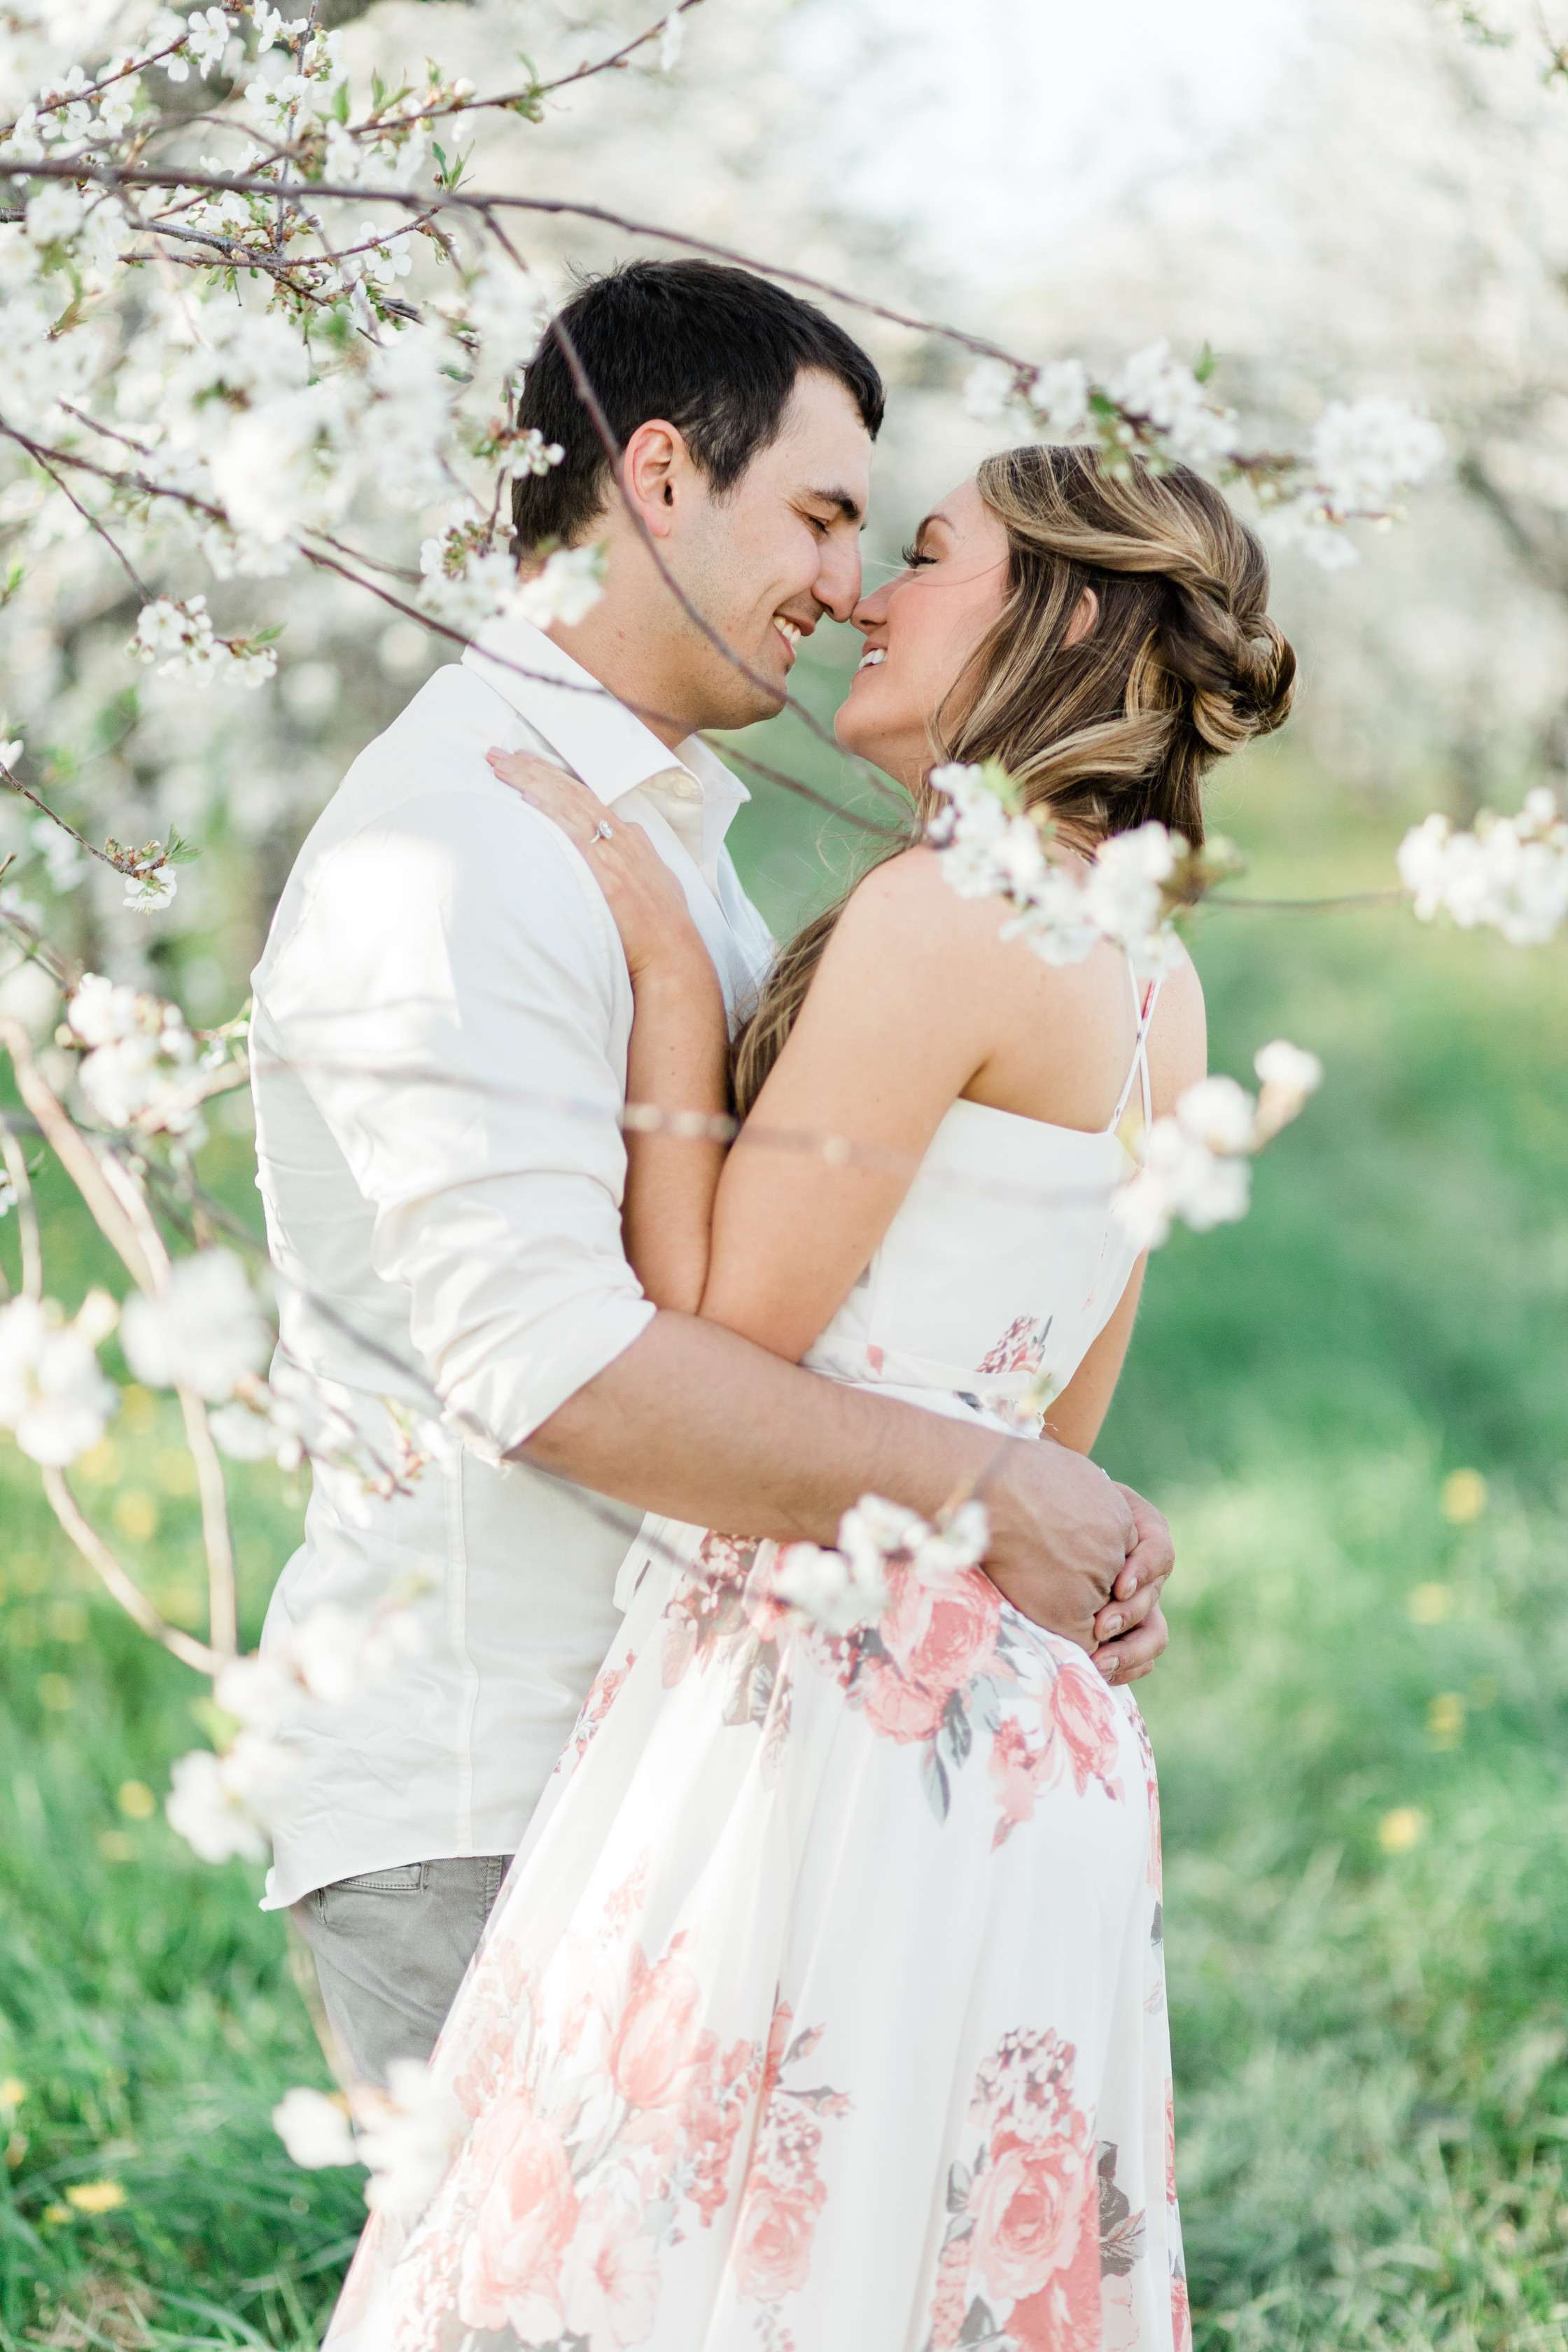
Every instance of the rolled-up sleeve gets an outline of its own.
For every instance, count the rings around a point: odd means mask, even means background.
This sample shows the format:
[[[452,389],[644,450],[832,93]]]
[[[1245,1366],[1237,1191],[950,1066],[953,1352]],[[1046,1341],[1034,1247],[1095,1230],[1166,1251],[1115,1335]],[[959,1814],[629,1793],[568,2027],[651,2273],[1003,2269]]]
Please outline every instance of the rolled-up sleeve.
[[[623,1253],[620,1213],[626,1163],[620,1120],[631,1006],[629,980],[606,908],[577,854],[541,815],[488,779],[411,798],[340,843],[317,873],[310,906],[268,986],[268,1027],[281,1043],[372,1210],[374,1272],[407,1293],[411,1338],[451,1419],[485,1454],[505,1454],[637,1338],[655,1314]]]

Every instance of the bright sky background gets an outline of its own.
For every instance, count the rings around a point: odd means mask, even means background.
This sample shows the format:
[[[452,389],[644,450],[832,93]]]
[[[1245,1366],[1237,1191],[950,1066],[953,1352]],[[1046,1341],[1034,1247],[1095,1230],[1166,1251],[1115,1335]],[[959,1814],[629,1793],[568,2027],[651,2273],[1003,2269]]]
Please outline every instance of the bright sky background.
[[[1013,277],[1039,253],[1163,173],[1219,149],[1256,120],[1307,38],[1310,0],[805,0],[790,30],[790,66],[823,92],[837,169],[854,205],[921,224],[934,265],[997,284]]]

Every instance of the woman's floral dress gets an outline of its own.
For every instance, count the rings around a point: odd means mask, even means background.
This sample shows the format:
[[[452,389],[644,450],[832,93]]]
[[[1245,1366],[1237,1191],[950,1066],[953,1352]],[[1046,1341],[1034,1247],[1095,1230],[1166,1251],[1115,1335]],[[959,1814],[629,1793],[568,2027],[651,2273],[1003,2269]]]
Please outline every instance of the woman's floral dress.
[[[1109,1688],[1079,1650],[1024,1621],[977,1570],[934,1588],[895,1567],[885,1616],[842,1636],[799,1628],[770,1597],[773,1549],[650,1520],[622,1572],[626,1621],[510,1876],[432,2064],[470,2127],[423,2214],[374,2216],[329,2337],[330,2352],[1185,2352],[1190,2338],[1176,2205],[1154,1765],[1131,1694]],[[1108,1217],[1121,1145],[961,1102],[950,1113],[878,1256],[808,1360],[829,1373],[1007,1429],[1042,1372],[1063,1385],[1122,1294],[1131,1258]]]

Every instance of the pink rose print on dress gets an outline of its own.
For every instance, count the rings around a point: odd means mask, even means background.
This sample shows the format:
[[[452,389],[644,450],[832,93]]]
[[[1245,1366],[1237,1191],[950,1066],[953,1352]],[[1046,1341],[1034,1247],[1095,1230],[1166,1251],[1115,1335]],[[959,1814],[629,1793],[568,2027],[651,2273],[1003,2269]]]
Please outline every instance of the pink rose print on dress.
[[[688,1938],[678,1936],[668,1954],[650,1968],[638,1946],[633,1948],[629,1992],[610,2048],[610,2072],[617,2090],[634,2108],[658,2108],[666,2103],[689,2055],[699,2032],[702,2000],[701,1988],[694,1972],[679,1955]]]
[[[1058,1671],[1051,1688],[1051,1711],[1069,1761],[1077,1792],[1081,1796],[1091,1780],[1098,1780],[1110,1798],[1121,1798],[1121,1782],[1112,1777],[1117,1757],[1117,1710],[1104,1683],[1086,1665],[1068,1665]]]
[[[1026,1316],[1016,1318],[986,1355],[976,1370],[980,1375],[1000,1375],[1021,1370],[1032,1376],[1040,1370],[1053,1318],[1040,1319]]]
[[[1011,1717],[1003,1719],[993,1738],[988,1766],[996,1790],[999,1816],[993,1836],[993,1847],[1003,1843],[1011,1830],[1034,1818],[1039,1791],[1045,1784],[1050,1759],[1049,1742],[1032,1743],[1022,1723]]]
[[[991,2344],[1006,2352],[1102,2352],[1102,2275],[1120,2275],[1131,2268],[1142,2249],[1142,2221],[1115,2185],[1115,2148],[1096,2147],[1091,2118],[1074,2097],[1075,2051],[1053,2032],[1030,2029],[1008,2033],[978,2069],[969,2110],[968,2160],[954,2160],[948,2179],[949,2217],[929,2312],[926,2352],[954,2352],[963,2344]]]
[[[562,2298],[566,2331],[584,2340],[592,2352],[616,2352],[645,2342],[654,2327],[659,2291],[659,2251],[652,2237],[643,2234],[641,2210],[621,2186],[598,2189],[582,2204],[580,2222],[563,2255],[562,2264]]]
[[[472,2327],[510,2327],[524,2343],[544,2343],[562,2332],[561,2262],[577,2222],[579,2210],[565,2144],[557,2126],[531,2114],[523,2101],[506,2100],[493,2107],[478,2126],[471,2147],[471,2172],[486,2185],[465,2250],[458,2308],[460,2319]]]
[[[822,2121],[847,2114],[849,2101],[828,2087],[795,2088],[782,2078],[814,2053],[824,2029],[810,2028],[791,2039],[792,2013],[789,2004],[779,2002],[772,2020],[759,2124],[729,2258],[738,2296],[763,2306],[759,2318],[769,2352],[793,2352],[794,2340],[778,2310],[785,2295],[800,2292],[807,2283],[816,2227],[828,2193],[821,2175]]]
[[[590,1689],[581,1709],[565,1756],[574,1764],[586,1750],[606,1717],[617,1695],[636,1664],[636,1653],[629,1653],[618,1664],[603,1667]]]

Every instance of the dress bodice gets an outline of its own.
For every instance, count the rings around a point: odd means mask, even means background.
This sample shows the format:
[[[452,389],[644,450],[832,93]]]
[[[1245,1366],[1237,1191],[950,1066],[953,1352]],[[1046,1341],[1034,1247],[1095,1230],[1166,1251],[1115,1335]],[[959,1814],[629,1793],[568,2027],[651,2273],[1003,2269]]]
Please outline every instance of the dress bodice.
[[[1138,1251],[1111,1216],[1113,1195],[1132,1164],[1115,1129],[1088,1131],[1055,1126],[961,1097],[947,1111],[894,1218],[868,1267],[804,1360],[808,1367],[852,1383],[952,1396],[1012,1425],[1039,1426],[1026,1402],[1045,1374],[1054,1396],[1065,1387],[1121,1297]]]

